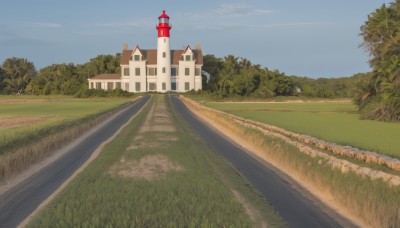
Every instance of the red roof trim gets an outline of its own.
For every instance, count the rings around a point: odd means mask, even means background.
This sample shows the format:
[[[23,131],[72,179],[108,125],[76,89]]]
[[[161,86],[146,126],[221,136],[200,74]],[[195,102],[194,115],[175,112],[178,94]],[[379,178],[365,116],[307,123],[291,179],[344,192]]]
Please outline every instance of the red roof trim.
[[[170,18],[165,12],[167,11],[163,10],[162,12],[163,12],[158,18],[158,19],[165,18],[169,19]]]

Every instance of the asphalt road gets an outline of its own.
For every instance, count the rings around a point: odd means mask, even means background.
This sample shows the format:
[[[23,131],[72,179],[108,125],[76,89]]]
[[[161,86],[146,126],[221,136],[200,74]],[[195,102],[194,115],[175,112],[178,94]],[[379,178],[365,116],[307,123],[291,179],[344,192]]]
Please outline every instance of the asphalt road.
[[[259,160],[248,153],[238,145],[232,142],[209,127],[201,121],[192,113],[186,107],[177,97],[170,96],[173,107],[181,116],[198,134],[208,145],[211,149],[219,154],[229,162],[261,192],[275,208],[290,227],[305,227],[309,228],[316,227],[356,227],[348,219],[344,218],[331,209],[323,205],[306,190],[297,184],[289,177],[279,171],[271,165]]]
[[[106,124],[99,130],[95,132],[78,145],[72,149],[53,163],[45,167],[35,174],[28,178],[0,196],[0,227],[15,227],[34,211],[40,204],[43,201],[48,197],[82,165],[87,160],[100,144],[110,137],[136,113],[140,110],[151,96],[145,96],[128,107],[115,118]]]

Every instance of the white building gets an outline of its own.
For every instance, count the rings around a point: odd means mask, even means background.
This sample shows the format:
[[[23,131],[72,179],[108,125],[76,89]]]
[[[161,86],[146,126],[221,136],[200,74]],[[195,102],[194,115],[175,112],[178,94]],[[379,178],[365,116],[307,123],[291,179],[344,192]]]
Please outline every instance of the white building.
[[[158,33],[158,44],[157,49],[140,49],[138,45],[134,50],[130,50],[125,46],[122,53],[120,65],[121,69],[121,74],[101,74],[88,79],[90,89],[103,89],[110,90],[118,88],[131,92],[145,92],[149,91],[164,92],[172,91],[175,92],[186,92],[192,90],[202,90],[202,79],[201,74],[203,62],[202,50],[199,46],[192,50],[189,45],[182,50],[170,50],[170,31],[171,27],[169,23],[169,17],[163,10],[163,14],[158,17],[159,23],[157,27]]]

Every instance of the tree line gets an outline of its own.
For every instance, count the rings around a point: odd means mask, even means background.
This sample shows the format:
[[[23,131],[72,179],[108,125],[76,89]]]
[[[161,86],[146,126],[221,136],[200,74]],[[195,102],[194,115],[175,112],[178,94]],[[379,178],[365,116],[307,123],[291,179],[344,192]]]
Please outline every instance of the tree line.
[[[205,55],[203,70],[210,73],[211,77],[208,83],[203,84],[203,88],[209,92],[214,94],[221,98],[235,96],[243,96],[259,98],[268,98],[276,96],[301,96],[317,98],[352,98],[355,93],[355,85],[367,74],[357,74],[351,77],[333,78],[321,78],[315,79],[304,77],[292,76],[288,76],[277,70],[271,70],[264,68],[257,64],[252,64],[250,60],[229,55],[223,58],[218,58],[213,55]]]
[[[232,96],[242,96],[260,98],[267,98],[277,96],[300,96],[325,98],[344,97],[351,97],[353,93],[355,78],[328,78],[313,79],[304,77],[288,76],[276,70],[271,71],[267,68],[263,68],[259,65],[253,65],[250,60],[229,55],[223,58],[218,58],[213,55],[205,55],[203,70],[210,73],[211,77],[209,81],[204,81],[203,90],[212,93],[221,98]],[[106,73],[120,73],[120,54],[114,55],[100,55],[83,64],[53,64],[36,71],[34,64],[26,59],[13,57],[5,60],[1,66],[0,71],[0,94],[17,94],[22,93],[36,95],[76,95],[80,96],[84,93],[90,95],[103,94],[106,92],[100,91],[88,91],[87,79],[96,75]]]
[[[96,75],[106,73],[120,73],[120,54],[115,55],[100,55],[83,64],[55,64],[42,68],[37,72],[33,63],[23,58],[17,58],[15,57],[6,59],[1,66],[0,71],[0,94],[20,94],[20,93],[36,95],[77,95],[81,96],[85,94],[90,95],[97,95],[101,96],[126,94],[121,91],[119,93],[103,91],[89,91],[87,83],[87,79]]]

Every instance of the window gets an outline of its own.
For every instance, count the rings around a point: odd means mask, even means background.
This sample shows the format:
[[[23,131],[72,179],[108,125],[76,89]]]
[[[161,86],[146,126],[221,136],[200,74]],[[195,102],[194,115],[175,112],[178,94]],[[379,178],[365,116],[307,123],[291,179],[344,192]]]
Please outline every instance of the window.
[[[102,89],[101,86],[101,82],[96,82],[96,89]]]
[[[201,72],[200,68],[195,68],[195,76],[200,76],[200,72]]]
[[[171,84],[171,90],[176,91],[176,84],[177,83],[173,82]]]
[[[135,88],[136,92],[140,92],[141,88],[141,86],[140,82],[136,82],[135,84]]]
[[[191,55],[186,55],[185,58],[186,61],[191,61]]]
[[[177,76],[177,68],[171,68],[171,76]]]
[[[94,84],[95,83],[91,82],[90,89],[94,89]]]
[[[148,75],[151,76],[156,76],[157,72],[157,68],[148,68]]]
[[[156,90],[156,83],[149,83],[149,90],[152,91]]]
[[[125,91],[129,91],[129,83],[125,83]]]
[[[163,52],[162,55],[163,58],[166,58],[166,52]]]
[[[121,82],[116,82],[115,88],[117,89],[121,89]]]
[[[166,83],[162,83],[162,90],[166,90]]]
[[[189,76],[190,74],[190,69],[189,68],[185,68],[185,76]]]
[[[134,55],[134,61],[140,61],[140,55]]]
[[[113,90],[113,82],[107,82],[107,90]]]
[[[190,87],[190,86],[189,82],[185,82],[185,91],[188,91]]]
[[[135,74],[136,76],[140,76],[140,68],[135,68]]]
[[[162,69],[162,73],[166,73],[166,68],[164,66]]]
[[[169,19],[167,18],[160,18],[159,21],[161,23],[168,23],[169,21]]]
[[[129,76],[129,68],[124,68],[124,76]]]

